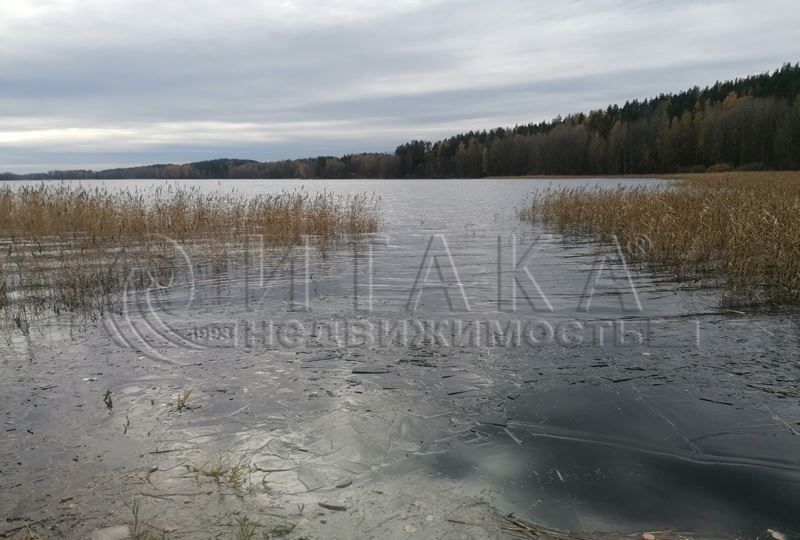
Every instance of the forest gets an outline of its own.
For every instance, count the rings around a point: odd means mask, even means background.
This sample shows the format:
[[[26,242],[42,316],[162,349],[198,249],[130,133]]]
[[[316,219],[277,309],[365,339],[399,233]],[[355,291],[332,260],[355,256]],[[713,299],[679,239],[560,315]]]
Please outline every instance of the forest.
[[[0,174],[0,180],[27,179],[110,179],[152,178],[175,179],[204,178],[436,178],[539,175],[606,175],[747,170],[800,170],[800,64],[787,64],[772,72],[718,83],[705,88],[696,87],[676,94],[665,94],[643,101],[635,100],[586,113],[572,114],[545,122],[464,133],[435,142],[416,140],[401,145],[392,153],[369,153],[267,162],[249,160],[221,159],[178,165],[155,165],[98,171],[76,170],[23,175]]]

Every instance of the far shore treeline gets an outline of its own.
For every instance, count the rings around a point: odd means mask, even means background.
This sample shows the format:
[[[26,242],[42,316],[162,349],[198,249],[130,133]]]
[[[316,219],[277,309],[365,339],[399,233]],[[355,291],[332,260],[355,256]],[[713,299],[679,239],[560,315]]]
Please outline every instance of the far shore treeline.
[[[399,146],[393,154],[370,153],[269,162],[235,159],[219,159],[179,165],[171,164],[143,166],[99,171],[77,170],[21,175],[8,173],[0,174],[0,180],[162,178],[167,179],[216,178],[433,178],[537,175],[606,175],[773,169],[800,170],[800,65],[786,64],[776,71],[734,80],[641,101],[636,100],[606,109],[560,117],[548,122],[460,134],[437,142],[413,141]]]

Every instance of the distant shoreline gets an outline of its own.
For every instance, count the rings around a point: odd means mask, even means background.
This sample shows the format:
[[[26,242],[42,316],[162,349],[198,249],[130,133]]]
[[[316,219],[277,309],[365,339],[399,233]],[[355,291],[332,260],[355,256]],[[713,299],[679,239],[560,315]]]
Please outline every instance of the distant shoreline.
[[[556,181],[579,180],[643,180],[718,181],[738,181],[745,180],[768,181],[775,179],[800,181],[800,171],[796,170],[788,171],[772,170],[770,171],[738,171],[691,173],[635,174],[613,175],[538,175],[469,177],[425,178],[370,178],[366,177],[346,178],[161,178],[144,176],[136,178],[0,178],[0,182],[66,182],[97,181],[122,182],[143,180],[184,181],[210,181],[227,182],[240,180],[265,182],[290,180],[304,182],[339,182],[353,180],[366,180],[386,182],[414,180],[437,181],[482,180],[486,181],[507,180],[552,180]]]

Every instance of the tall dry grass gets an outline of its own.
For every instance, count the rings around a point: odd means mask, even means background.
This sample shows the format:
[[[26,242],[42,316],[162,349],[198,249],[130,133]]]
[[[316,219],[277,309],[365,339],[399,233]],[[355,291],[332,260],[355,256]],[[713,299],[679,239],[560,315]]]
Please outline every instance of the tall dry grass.
[[[695,174],[672,186],[660,186],[605,189],[597,187],[554,190],[539,194],[524,212],[526,219],[540,219],[566,232],[588,235],[601,241],[609,241],[616,234],[628,260],[672,270],[682,279],[716,276],[723,278],[730,300],[753,302],[800,302],[800,173],[761,173]],[[645,238],[647,249],[641,249]]]
[[[301,243],[306,236],[322,243],[374,232],[379,228],[378,199],[367,195],[341,196],[330,193],[311,194],[303,190],[273,194],[246,196],[233,192],[204,192],[197,189],[171,186],[142,190],[114,190],[63,185],[42,184],[35,186],[4,187],[0,189],[0,307],[29,304],[39,309],[72,310],[105,302],[130,283],[131,275],[141,276],[139,285],[146,286],[144,277],[168,273],[175,260],[175,245],[200,247],[205,258],[218,261],[228,256],[228,246],[238,238],[259,234],[267,246],[289,246]]]
[[[378,225],[375,199],[364,195],[342,197],[331,193],[310,194],[304,190],[246,197],[236,193],[204,192],[197,189],[170,186],[146,190],[123,191],[42,184],[32,187],[25,186],[13,190],[9,185],[0,190],[0,235],[13,238],[38,239],[49,237],[82,241],[83,245],[110,244],[131,239],[140,239],[156,234],[165,234],[177,240],[226,236],[233,231],[264,234],[274,242],[296,243],[302,235],[324,236],[374,232]]]

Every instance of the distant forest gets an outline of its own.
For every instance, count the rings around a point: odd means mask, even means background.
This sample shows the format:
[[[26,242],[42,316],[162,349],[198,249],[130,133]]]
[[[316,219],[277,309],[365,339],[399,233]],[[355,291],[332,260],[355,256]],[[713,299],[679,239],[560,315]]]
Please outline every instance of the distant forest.
[[[26,175],[0,174],[0,179],[267,178],[434,178],[537,175],[608,175],[712,171],[719,170],[800,169],[800,65],[786,64],[776,71],[725,82],[701,89],[697,87],[677,94],[665,94],[643,101],[635,100],[601,110],[559,117],[548,122],[464,133],[436,142],[415,140],[398,147],[393,154],[371,153],[270,162],[230,159],[221,159],[178,165],[156,165],[99,171],[75,170]]]

